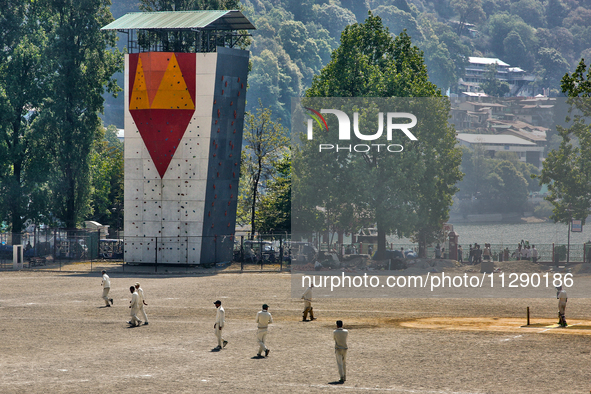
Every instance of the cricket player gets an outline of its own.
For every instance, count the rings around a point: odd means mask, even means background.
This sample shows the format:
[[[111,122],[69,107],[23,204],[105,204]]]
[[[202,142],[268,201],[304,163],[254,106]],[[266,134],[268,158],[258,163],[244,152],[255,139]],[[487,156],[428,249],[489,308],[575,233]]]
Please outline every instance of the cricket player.
[[[566,327],[567,325],[565,318],[565,311],[567,300],[567,296],[566,291],[561,287],[563,286],[556,287],[557,291],[557,299],[559,300],[558,304],[559,312],[558,311],[559,318],[559,322],[558,324],[562,327]]]
[[[221,304],[221,300],[216,300],[214,303],[217,309],[216,317],[216,321],[214,324],[214,328],[218,343],[217,347],[214,349],[220,350],[227,345],[228,341],[224,340],[222,336],[222,330],[224,326],[225,322],[225,311]]]
[[[132,299],[130,303],[130,307],[131,311],[130,310],[131,320],[127,322],[132,326],[136,327],[140,325],[141,325],[141,321],[139,320],[137,316],[137,312],[140,310],[140,306],[139,295],[135,287],[136,286],[130,286],[130,291],[132,294]]]
[[[113,299],[108,297],[108,294],[110,290],[110,279],[105,270],[102,270],[102,282],[101,284],[103,288],[103,294],[102,298],[103,298],[106,304],[106,307],[111,307],[112,304],[113,306]]]
[[[304,299],[304,304],[305,308],[303,312],[303,320],[301,321],[307,321],[308,314],[308,312],[310,316],[310,320],[316,320],[314,317],[313,312],[313,308],[311,304],[312,300],[312,288],[314,287],[313,282],[307,289],[304,293],[301,298]]]
[[[265,343],[267,333],[268,325],[269,324],[273,323],[272,317],[268,309],[268,305],[263,303],[262,307],[262,311],[257,312],[256,323],[258,324],[257,339],[259,346],[259,350],[257,354],[258,357],[261,357],[263,350],[265,353],[265,357],[267,357],[269,353],[269,349],[267,347]]]
[[[348,330],[343,329],[343,322],[340,320],[336,321],[337,329],[333,331],[333,336],[335,343],[335,354],[340,377],[339,383],[344,383],[346,380],[346,356],[348,347],[347,344]]]
[[[144,307],[148,305],[149,304],[145,303],[144,294],[139,282],[135,282],[135,287],[138,293],[139,297],[140,308],[139,312],[143,315],[144,319],[144,325],[149,325],[148,320]]]

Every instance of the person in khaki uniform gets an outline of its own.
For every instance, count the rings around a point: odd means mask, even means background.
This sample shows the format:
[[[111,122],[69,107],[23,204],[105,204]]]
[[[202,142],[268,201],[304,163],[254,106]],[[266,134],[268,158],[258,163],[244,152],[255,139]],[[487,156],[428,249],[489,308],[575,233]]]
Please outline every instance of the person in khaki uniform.
[[[304,299],[304,303],[303,320],[301,321],[307,321],[308,312],[310,316],[310,320],[316,320],[314,317],[313,312],[313,308],[311,304],[312,300],[312,291],[313,285],[312,283],[304,293],[301,298]]]
[[[137,316],[138,311],[139,312],[140,308],[139,295],[135,287],[136,286],[130,286],[130,291],[132,295],[132,301],[131,299],[129,308],[132,310],[130,312],[131,320],[127,323],[134,327],[138,327],[142,323]]]
[[[149,305],[145,302],[144,297],[143,289],[141,287],[139,282],[135,282],[135,287],[138,293],[139,297],[139,304],[140,308],[139,313],[143,314],[144,320],[144,325],[148,325],[149,324],[147,315],[145,311],[144,306],[145,306]]]
[[[216,321],[214,324],[214,329],[218,344],[215,350],[220,350],[226,346],[228,342],[222,336],[222,330],[225,324],[225,311],[221,304],[221,300],[216,300],[214,303],[217,309],[216,316]]]
[[[559,310],[558,314],[559,318],[559,320],[558,324],[562,327],[567,327],[567,324],[565,318],[565,312],[567,301],[567,295],[566,291],[560,286],[558,287],[556,287],[557,291],[557,298],[559,301],[558,306]]]
[[[265,343],[268,328],[268,324],[273,323],[272,317],[268,309],[268,305],[263,303],[262,307],[262,311],[257,312],[256,322],[258,326],[257,335],[257,340],[259,344],[259,350],[257,354],[258,357],[261,357],[263,350],[265,353],[265,357],[267,357],[269,353],[269,349],[267,347]]]
[[[335,354],[340,377],[339,383],[344,383],[346,380],[346,356],[348,347],[347,344],[348,330],[343,329],[343,322],[340,320],[336,321],[337,329],[333,331],[333,337],[335,341]]]
[[[104,299],[106,308],[107,307],[111,307],[113,303],[113,299],[108,296],[110,289],[111,284],[110,283],[110,279],[105,270],[102,270],[102,281],[103,293],[102,298]]]

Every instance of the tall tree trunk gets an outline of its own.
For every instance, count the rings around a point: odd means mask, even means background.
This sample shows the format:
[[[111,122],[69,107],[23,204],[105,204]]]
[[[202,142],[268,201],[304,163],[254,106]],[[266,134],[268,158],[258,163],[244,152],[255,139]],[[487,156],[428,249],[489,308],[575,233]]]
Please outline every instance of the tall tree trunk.
[[[68,188],[66,196],[65,221],[66,228],[71,229],[75,229],[77,224],[76,215],[76,181],[74,178],[70,169],[65,172],[67,178],[66,181],[68,185]]]
[[[23,222],[21,201],[22,197],[22,170],[23,156],[20,151],[24,149],[21,142],[21,122],[19,109],[24,107],[24,104],[20,104],[21,107],[16,106],[15,111],[16,117],[12,123],[12,129],[13,131],[11,145],[11,154],[13,161],[13,169],[12,180],[10,188],[11,197],[9,203],[11,215],[12,235],[12,241],[13,245],[17,245],[21,243],[21,234]]]
[[[13,167],[12,184],[10,188],[11,190],[12,197],[9,202],[11,215],[12,235],[12,244],[15,245],[21,244],[21,235],[23,223],[23,215],[21,203],[22,195],[22,183],[21,179],[22,169],[22,162],[20,158],[14,161]],[[15,131],[15,136],[17,132]]]
[[[262,169],[261,165],[259,165],[259,169],[258,167],[257,173],[253,182],[253,191],[252,196],[253,196],[251,208],[251,230],[250,239],[252,240],[254,239],[255,231],[255,219],[256,205],[258,190],[258,185],[260,178]],[[259,159],[259,164],[260,164],[260,160]]]
[[[21,244],[21,234],[23,223],[23,221],[20,210],[20,198],[16,196],[11,201],[10,203],[11,207],[11,212],[12,234],[12,244],[15,245]],[[15,184],[15,188],[19,189],[20,192],[20,184]]]
[[[385,258],[386,244],[386,231],[382,222],[379,218],[377,221],[377,245],[376,260],[381,260]]]
[[[419,230],[418,235],[419,252],[418,255],[419,258],[426,258],[427,245],[426,244],[426,234],[423,230]]]

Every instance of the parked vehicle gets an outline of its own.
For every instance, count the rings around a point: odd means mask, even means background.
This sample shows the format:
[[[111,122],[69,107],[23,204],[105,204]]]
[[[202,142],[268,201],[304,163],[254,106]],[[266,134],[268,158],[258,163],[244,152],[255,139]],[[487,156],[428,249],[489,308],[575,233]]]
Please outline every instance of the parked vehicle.
[[[123,247],[124,243],[122,239],[99,239],[99,257],[105,259],[123,259],[124,251]]]
[[[274,262],[279,258],[279,254],[272,242],[266,241],[246,240],[243,244],[244,251],[243,249],[244,262],[257,263],[262,260],[268,262]],[[242,261],[241,243],[236,241],[234,249],[234,261]]]
[[[306,242],[300,242],[294,241],[292,242],[286,242],[286,248],[288,248],[288,254],[293,261],[306,262],[312,262],[316,259],[318,255],[318,251],[316,247],[312,243]]]

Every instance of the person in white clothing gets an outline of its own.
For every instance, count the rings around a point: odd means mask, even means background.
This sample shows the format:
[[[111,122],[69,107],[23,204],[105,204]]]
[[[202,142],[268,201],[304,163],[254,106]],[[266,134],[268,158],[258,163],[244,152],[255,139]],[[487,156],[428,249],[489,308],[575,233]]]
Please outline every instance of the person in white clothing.
[[[267,347],[265,343],[268,328],[268,324],[273,323],[272,317],[268,309],[268,305],[263,303],[262,307],[262,311],[257,312],[256,323],[258,324],[257,339],[259,346],[259,350],[257,354],[258,357],[261,357],[263,350],[265,353],[265,357],[267,357],[269,353],[269,349]]]
[[[333,331],[333,336],[335,343],[335,354],[340,377],[339,383],[344,383],[346,380],[346,356],[348,347],[347,344],[348,330],[343,329],[343,322],[340,320],[336,321],[337,329]]]
[[[136,327],[140,325],[141,323],[137,316],[137,312],[140,310],[140,306],[139,295],[135,287],[136,286],[130,286],[130,291],[132,294],[132,299],[130,302],[130,307],[131,311],[130,310],[131,320],[127,322],[132,326]]]
[[[567,296],[566,291],[561,287],[563,286],[556,287],[557,291],[557,299],[559,300],[558,304],[559,312],[558,311],[559,318],[559,322],[558,324],[562,327],[566,327],[567,325],[565,318],[565,311],[567,300]]]
[[[315,285],[311,284],[304,293],[301,298],[304,299],[304,306],[305,308],[303,312],[303,320],[301,321],[307,321],[308,312],[310,316],[310,320],[316,320],[314,317],[313,313],[313,309],[311,304],[312,300],[312,289]]]
[[[537,248],[536,250],[535,245],[532,245],[531,254],[533,263],[537,263],[538,258],[539,254]]]
[[[135,282],[135,287],[138,293],[139,297],[140,310],[138,311],[143,315],[144,321],[144,325],[149,325],[147,315],[145,311],[144,306],[145,306],[149,305],[145,302],[143,290],[140,286],[140,282]]]
[[[225,311],[221,304],[221,300],[216,300],[214,303],[217,309],[216,317],[216,321],[214,324],[214,328],[218,343],[216,350],[220,350],[227,345],[228,341],[224,340],[222,336],[222,332],[225,322]]]
[[[110,283],[110,279],[105,270],[102,270],[102,281],[101,285],[103,288],[103,294],[102,298],[104,299],[106,305],[105,306],[110,308],[113,303],[113,299],[108,297],[108,296],[110,289],[111,284]]]

